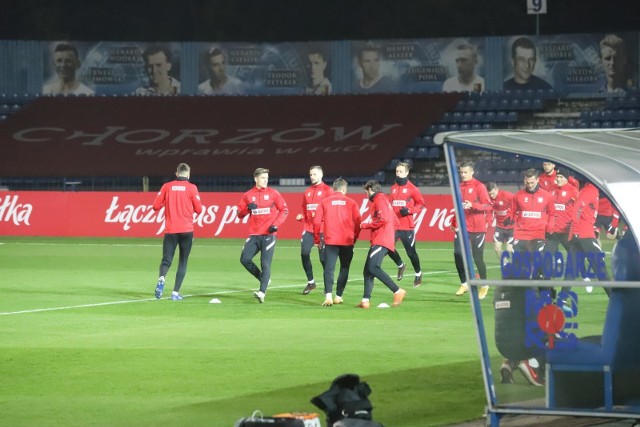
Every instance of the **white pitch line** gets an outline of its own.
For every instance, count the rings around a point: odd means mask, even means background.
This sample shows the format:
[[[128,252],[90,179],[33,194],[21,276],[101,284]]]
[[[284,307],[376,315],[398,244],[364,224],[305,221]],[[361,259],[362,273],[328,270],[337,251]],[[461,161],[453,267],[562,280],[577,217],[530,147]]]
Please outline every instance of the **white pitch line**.
[[[156,298],[142,298],[144,299],[127,300],[96,303],[69,306],[55,307],[36,309],[24,310],[12,312],[0,312],[0,316],[23,314],[27,314],[74,309],[95,307],[134,303],[149,301],[156,301]],[[219,291],[200,294],[195,294],[183,295],[183,298],[220,295],[248,292],[253,292],[253,289],[244,289],[242,290],[233,290]],[[423,274],[427,276],[439,274],[448,274],[456,271],[451,270],[440,271],[424,272]],[[284,289],[303,286],[305,284],[297,284],[293,285],[271,286],[270,289]],[[351,279],[347,282],[353,282],[363,280],[359,278],[360,279]],[[168,299],[171,297],[166,297],[163,299]]]
[[[160,243],[149,244],[137,243],[75,243],[53,242],[0,242],[0,245],[37,246],[74,246],[117,247],[161,247],[161,240]],[[193,247],[200,249],[233,248],[241,249],[242,245],[201,245],[194,243]],[[421,249],[419,250],[432,251],[453,251],[452,248],[434,248],[430,249]],[[292,246],[281,245],[277,248],[288,249],[298,249],[300,245]],[[368,251],[370,247],[355,247],[354,250],[364,250]]]
[[[11,312],[0,312],[0,316],[8,315],[25,314],[73,309],[95,307],[114,305],[133,303],[149,301],[156,301],[156,298],[142,298],[144,299],[127,300],[98,303],[85,304],[72,306],[67,306],[46,308],[26,310]],[[183,295],[184,298],[202,296],[208,296],[222,294],[226,294],[246,292],[252,291],[254,289],[247,289],[243,290],[234,290],[222,291],[199,294],[195,294]],[[303,286],[299,284],[294,285],[271,287],[271,289],[279,289]],[[170,297],[166,297],[162,299],[170,299]]]

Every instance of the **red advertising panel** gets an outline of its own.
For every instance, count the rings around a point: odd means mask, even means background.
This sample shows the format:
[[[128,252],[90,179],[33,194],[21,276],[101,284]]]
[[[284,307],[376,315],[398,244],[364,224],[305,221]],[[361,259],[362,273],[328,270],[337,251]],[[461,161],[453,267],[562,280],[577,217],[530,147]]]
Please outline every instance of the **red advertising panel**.
[[[164,176],[181,162],[187,162],[201,176],[250,176],[257,167],[270,168],[273,176],[307,176],[310,164],[324,165],[328,175],[371,175],[383,168],[431,124],[437,121],[456,104],[460,94],[411,94],[379,95],[361,96],[340,95],[311,97],[302,96],[166,97],[47,97],[36,99],[6,120],[0,122],[0,139],[3,144],[0,169],[3,176],[21,177],[86,176]]]
[[[151,237],[164,235],[164,210],[154,211],[151,206],[156,193],[128,192],[0,192],[0,235],[47,236],[128,237]],[[247,217],[242,220],[238,219],[236,206],[243,193],[201,193],[204,211],[195,217],[195,236],[200,237],[245,238],[248,232]],[[454,214],[451,195],[424,195],[427,207],[417,218],[418,241],[448,241],[454,238],[449,228]],[[283,193],[289,207],[289,216],[278,232],[279,238],[298,238],[302,232],[302,224],[294,219],[299,210],[302,193]],[[369,200],[363,195],[350,195],[359,203],[362,214],[367,218]],[[369,235],[363,234],[361,238],[366,239]]]

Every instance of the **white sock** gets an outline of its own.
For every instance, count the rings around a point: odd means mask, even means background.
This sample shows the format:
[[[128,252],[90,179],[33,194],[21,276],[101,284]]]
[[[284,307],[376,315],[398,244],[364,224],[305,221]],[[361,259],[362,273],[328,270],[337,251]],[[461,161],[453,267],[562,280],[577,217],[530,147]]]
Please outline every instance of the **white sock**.
[[[369,302],[369,299],[368,298],[364,298],[363,297],[362,302]]]
[[[165,278],[164,276],[160,276],[158,280],[158,281],[163,282],[165,282]]]
[[[178,295],[180,294],[176,291],[174,291],[173,290],[172,295]]]
[[[327,300],[331,300],[332,298],[332,293],[326,293],[325,295],[325,299]]]
[[[422,272],[417,272],[416,271],[415,276],[418,277],[422,275]]]

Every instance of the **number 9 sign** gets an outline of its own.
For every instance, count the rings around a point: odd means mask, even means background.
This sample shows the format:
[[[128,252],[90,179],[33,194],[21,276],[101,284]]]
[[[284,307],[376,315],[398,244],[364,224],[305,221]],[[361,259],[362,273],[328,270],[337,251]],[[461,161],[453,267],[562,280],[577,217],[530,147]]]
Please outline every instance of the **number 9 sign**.
[[[547,0],[527,0],[527,13],[530,14],[546,14],[547,12]]]

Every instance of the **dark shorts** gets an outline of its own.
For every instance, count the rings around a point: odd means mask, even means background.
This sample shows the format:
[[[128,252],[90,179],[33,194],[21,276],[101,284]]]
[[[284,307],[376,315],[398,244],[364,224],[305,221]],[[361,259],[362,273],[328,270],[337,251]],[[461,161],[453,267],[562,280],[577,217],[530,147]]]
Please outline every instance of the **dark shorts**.
[[[513,228],[509,229],[502,228],[500,227],[496,227],[494,233],[493,238],[494,236],[494,241],[498,242],[503,243],[513,244]]]

